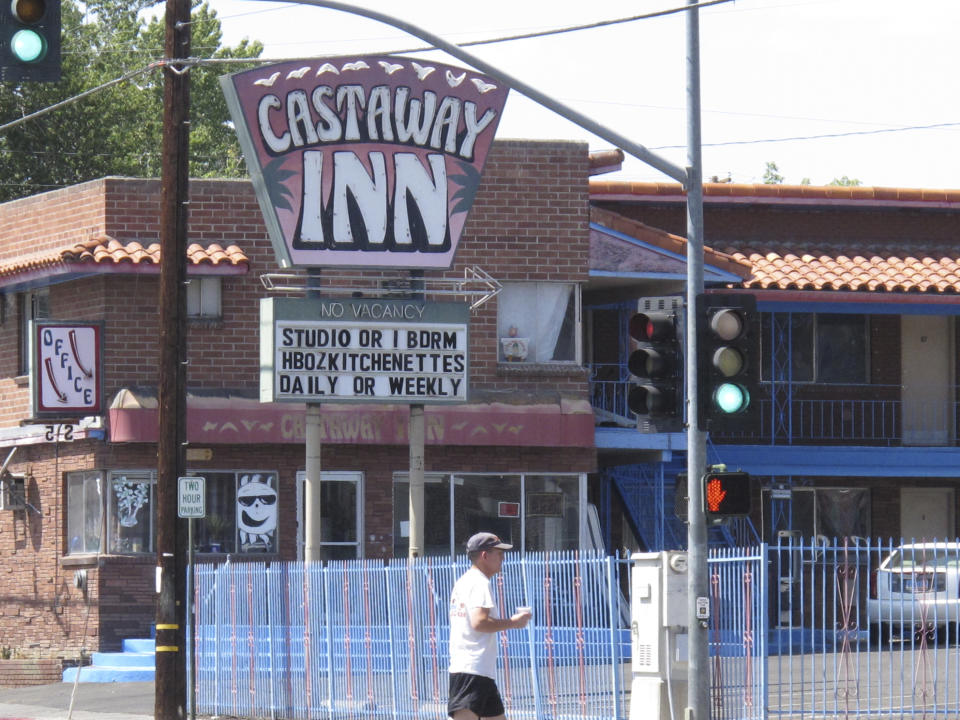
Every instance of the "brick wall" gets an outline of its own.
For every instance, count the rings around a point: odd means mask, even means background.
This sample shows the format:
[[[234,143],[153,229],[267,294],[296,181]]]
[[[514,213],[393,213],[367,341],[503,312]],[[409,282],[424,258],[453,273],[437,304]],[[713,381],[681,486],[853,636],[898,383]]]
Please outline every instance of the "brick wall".
[[[0,659],[0,687],[8,688],[50,684],[61,682],[63,673],[64,663],[57,659]]]

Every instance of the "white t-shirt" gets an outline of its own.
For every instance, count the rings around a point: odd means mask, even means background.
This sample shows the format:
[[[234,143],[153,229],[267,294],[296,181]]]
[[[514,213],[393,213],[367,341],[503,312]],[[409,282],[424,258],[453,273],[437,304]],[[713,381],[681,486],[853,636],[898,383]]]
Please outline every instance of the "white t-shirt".
[[[486,676],[495,680],[497,656],[496,633],[475,631],[469,622],[469,611],[474,608],[490,608],[489,617],[498,618],[488,579],[479,569],[473,566],[456,581],[452,591],[449,609],[450,635],[450,673],[467,673]]]

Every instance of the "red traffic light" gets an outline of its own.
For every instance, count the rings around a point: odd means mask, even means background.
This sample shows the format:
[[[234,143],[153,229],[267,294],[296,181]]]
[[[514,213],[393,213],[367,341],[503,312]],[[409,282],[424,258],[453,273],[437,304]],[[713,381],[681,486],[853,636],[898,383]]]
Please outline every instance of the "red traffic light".
[[[749,473],[740,471],[712,471],[704,474],[703,483],[704,511],[708,517],[717,518],[744,516],[749,514],[752,506],[751,485]]]

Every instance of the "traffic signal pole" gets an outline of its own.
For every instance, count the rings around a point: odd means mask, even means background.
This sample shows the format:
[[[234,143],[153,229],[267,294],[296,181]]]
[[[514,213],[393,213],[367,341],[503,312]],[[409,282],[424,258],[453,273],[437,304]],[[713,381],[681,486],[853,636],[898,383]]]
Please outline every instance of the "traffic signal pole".
[[[706,466],[706,433],[698,425],[698,323],[702,321],[696,311],[698,295],[703,292],[703,251],[704,247],[699,47],[699,16],[697,7],[690,7],[686,13],[687,127],[688,165],[686,169],[687,213],[687,258],[686,301],[688,313],[686,327],[687,352],[685,357],[688,406],[687,410],[688,544],[688,688],[686,720],[708,720],[710,674],[708,644],[709,617],[704,617],[703,608],[709,612],[709,582],[707,560],[707,526],[700,485]],[[688,0],[688,5],[695,6],[697,0]]]

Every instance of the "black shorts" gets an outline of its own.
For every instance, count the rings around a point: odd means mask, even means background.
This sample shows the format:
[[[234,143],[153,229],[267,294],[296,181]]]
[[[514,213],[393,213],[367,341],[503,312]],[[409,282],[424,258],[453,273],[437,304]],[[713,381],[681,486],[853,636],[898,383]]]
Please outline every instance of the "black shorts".
[[[475,713],[482,718],[499,716],[505,714],[505,709],[495,681],[485,676],[463,673],[450,673],[449,685],[448,715],[452,715],[456,710],[467,709]]]

